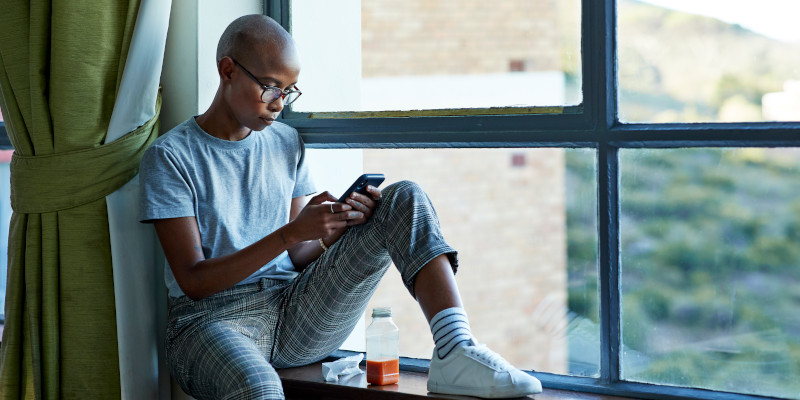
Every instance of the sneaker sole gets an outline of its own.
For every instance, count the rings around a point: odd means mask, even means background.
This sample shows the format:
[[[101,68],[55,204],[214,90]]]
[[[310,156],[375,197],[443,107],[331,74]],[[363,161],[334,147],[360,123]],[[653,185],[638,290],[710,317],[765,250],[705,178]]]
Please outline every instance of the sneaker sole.
[[[519,387],[511,386],[504,386],[500,387],[496,386],[491,388],[466,388],[459,386],[455,386],[433,383],[428,380],[427,389],[429,392],[446,394],[474,396],[485,398],[510,398],[523,397],[532,394],[541,393],[541,389],[537,390],[532,390],[520,391]]]

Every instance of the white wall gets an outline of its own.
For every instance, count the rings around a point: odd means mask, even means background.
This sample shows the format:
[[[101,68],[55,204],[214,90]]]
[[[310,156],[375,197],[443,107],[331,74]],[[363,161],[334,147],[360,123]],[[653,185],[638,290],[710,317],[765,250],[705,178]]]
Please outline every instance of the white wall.
[[[227,25],[239,16],[262,12],[262,1],[253,0],[229,2],[217,1],[173,0],[162,78],[163,108],[161,119],[161,130],[166,131],[190,117],[206,110],[213,99],[219,80],[216,70],[215,54],[218,40]]]

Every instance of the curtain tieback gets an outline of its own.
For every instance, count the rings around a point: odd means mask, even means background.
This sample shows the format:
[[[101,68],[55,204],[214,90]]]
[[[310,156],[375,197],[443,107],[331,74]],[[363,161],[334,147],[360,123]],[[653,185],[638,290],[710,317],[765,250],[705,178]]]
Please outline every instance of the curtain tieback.
[[[10,164],[11,180],[11,208],[18,213],[42,213],[59,211],[90,203],[112,193],[136,176],[141,158],[148,145],[157,135],[159,118],[161,107],[160,93],[157,100],[155,116],[144,124],[115,141],[88,149],[43,156],[22,156],[14,153]]]

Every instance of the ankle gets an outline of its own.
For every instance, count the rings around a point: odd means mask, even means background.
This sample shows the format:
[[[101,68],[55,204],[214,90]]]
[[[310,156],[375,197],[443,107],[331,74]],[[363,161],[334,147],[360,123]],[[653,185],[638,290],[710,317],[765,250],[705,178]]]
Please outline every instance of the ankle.
[[[467,317],[466,313],[461,307],[453,307],[441,311],[434,316],[431,320],[430,326],[434,341],[436,346],[435,351],[436,356],[441,359],[446,357],[456,348],[467,345],[474,342]]]

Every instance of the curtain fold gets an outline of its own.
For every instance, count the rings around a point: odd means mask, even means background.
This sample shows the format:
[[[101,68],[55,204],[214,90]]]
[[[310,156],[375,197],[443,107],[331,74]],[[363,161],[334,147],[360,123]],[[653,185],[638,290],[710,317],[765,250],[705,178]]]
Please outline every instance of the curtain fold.
[[[50,205],[31,211],[24,200],[12,216],[9,243],[9,259],[6,304],[6,323],[0,348],[0,399],[38,398],[120,398],[120,377],[112,265],[105,193],[96,193],[75,204]],[[100,154],[105,147],[104,143],[139,5],[139,0],[107,2],[76,0],[55,2],[36,0],[3,0],[0,16],[0,105],[3,109],[7,130],[17,158],[31,160],[37,157],[61,157],[66,153]],[[101,169],[135,170],[144,148],[155,135],[155,122],[141,141],[131,146],[127,156],[105,164],[89,162],[68,162],[71,174],[89,176],[116,174]],[[28,170],[12,171],[12,185],[35,185],[32,197],[57,197],[64,191],[60,176],[25,175]],[[24,175],[26,182],[14,182]]]

